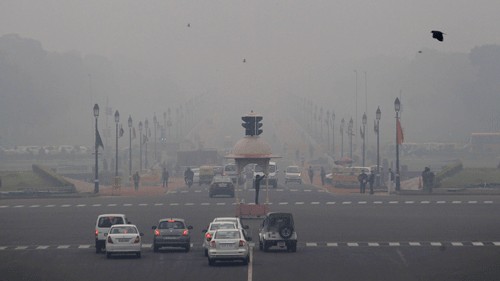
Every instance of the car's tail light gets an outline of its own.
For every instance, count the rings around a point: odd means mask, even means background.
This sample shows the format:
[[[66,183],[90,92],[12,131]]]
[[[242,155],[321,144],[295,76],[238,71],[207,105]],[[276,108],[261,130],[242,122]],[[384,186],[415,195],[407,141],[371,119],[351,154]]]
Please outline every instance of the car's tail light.
[[[209,241],[212,239],[212,235],[211,234],[207,232],[205,236],[206,240]]]
[[[215,241],[211,241],[210,246],[212,248],[216,248],[216,242]]]
[[[244,247],[245,245],[245,241],[244,240],[240,240],[239,243],[239,247]]]
[[[186,228],[185,230],[184,230],[182,235],[184,236],[188,236],[189,232]]]
[[[139,243],[140,241],[140,236],[136,236],[135,241],[134,239],[134,243]]]
[[[99,232],[97,228],[95,231],[95,236],[97,239],[98,235]]]
[[[160,232],[157,228],[154,232],[155,237],[156,236],[160,236]]]
[[[110,236],[108,236],[107,241],[108,243],[113,244],[113,242]]]

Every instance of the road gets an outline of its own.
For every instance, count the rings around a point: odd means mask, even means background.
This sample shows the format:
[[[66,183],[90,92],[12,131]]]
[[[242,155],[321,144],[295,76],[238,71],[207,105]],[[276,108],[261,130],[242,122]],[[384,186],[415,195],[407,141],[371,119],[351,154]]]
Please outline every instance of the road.
[[[236,263],[221,264],[210,268],[201,248],[202,231],[215,216],[233,216],[235,208],[233,198],[209,198],[207,188],[195,186],[188,190],[184,187],[161,196],[147,197],[118,196],[54,199],[0,199],[0,280],[146,280],[150,279],[187,280],[276,280],[280,281],[301,280],[500,280],[500,225],[497,220],[500,209],[500,197],[491,196],[429,195],[415,195],[411,196],[354,194],[336,195],[311,185],[280,184],[278,188],[269,190],[269,206],[272,211],[293,212],[299,239],[298,251],[294,253],[277,250],[265,253],[253,247],[251,264],[247,267]],[[107,260],[105,254],[95,254],[93,233],[96,217],[102,213],[124,213],[144,232],[143,258],[118,257]],[[172,250],[155,253],[151,250],[152,236],[151,226],[162,217],[183,217],[192,227],[192,250],[188,253]],[[261,219],[245,219],[243,223],[249,225],[253,243],[258,243],[258,227]],[[237,193],[246,202],[253,202],[254,191],[243,189]],[[265,190],[260,200],[265,202]]]

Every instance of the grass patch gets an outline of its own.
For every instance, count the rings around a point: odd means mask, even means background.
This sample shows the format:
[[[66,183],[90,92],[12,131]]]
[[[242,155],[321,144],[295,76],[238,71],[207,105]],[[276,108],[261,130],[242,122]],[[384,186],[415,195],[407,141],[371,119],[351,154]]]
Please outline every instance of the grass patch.
[[[495,168],[464,168],[462,171],[451,177],[446,178],[441,181],[441,188],[452,188],[473,187],[477,187],[500,186],[500,170]]]
[[[14,172],[0,172],[0,177],[2,181],[2,186],[0,187],[0,191],[15,191],[29,189],[47,189],[49,186],[44,180],[37,175],[31,171],[18,171]]]

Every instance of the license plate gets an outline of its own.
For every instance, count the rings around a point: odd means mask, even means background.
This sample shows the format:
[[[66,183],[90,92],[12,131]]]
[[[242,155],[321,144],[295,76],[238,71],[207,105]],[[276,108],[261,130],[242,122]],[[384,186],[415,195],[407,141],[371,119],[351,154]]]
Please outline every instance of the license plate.
[[[221,183],[220,182],[219,187],[226,187],[229,185],[226,183]]]
[[[284,248],[286,245],[286,243],[282,241],[281,241],[277,243],[277,246],[281,248]]]
[[[235,244],[231,243],[227,243],[225,244],[220,244],[220,248],[224,249],[228,249],[233,248],[233,245]]]
[[[166,236],[168,237],[164,237],[164,239],[168,240],[172,240],[177,238],[178,237]]]
[[[127,242],[131,239],[128,238],[118,238],[118,242]]]

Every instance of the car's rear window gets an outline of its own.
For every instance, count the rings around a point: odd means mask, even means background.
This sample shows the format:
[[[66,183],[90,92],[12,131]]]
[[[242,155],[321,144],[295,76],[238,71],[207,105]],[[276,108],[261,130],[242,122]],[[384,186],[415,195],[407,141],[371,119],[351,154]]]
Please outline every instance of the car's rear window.
[[[226,165],[224,168],[225,171],[236,171],[236,165]]]
[[[299,171],[298,167],[288,167],[287,170],[288,173],[299,173]]]
[[[161,229],[184,229],[184,223],[181,221],[161,221],[158,228]]]
[[[216,224],[211,224],[210,229],[210,230],[225,229],[232,229],[236,228],[235,224],[233,223],[218,223]]]
[[[113,227],[110,232],[112,233],[110,234],[137,234],[138,232],[136,228],[132,227],[125,226],[123,227]]]
[[[240,237],[240,232],[238,231],[217,231],[215,235],[215,239],[239,239]]]
[[[125,223],[122,217],[112,216],[107,216],[105,217],[100,217],[98,223],[98,227],[111,227],[112,225],[119,224],[123,224]]]

